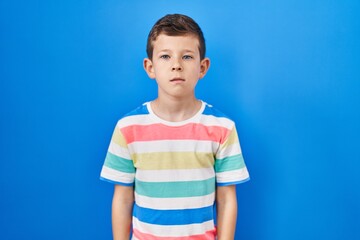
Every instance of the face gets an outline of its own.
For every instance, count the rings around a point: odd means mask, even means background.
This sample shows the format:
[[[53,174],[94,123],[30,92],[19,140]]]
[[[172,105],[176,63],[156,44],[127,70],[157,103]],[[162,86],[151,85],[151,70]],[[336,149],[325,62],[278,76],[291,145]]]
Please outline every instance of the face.
[[[178,36],[168,36],[161,33],[153,43],[153,56],[152,60],[148,59],[144,59],[144,67],[149,77],[156,80],[158,85],[158,97],[174,97],[178,98],[185,97],[194,97],[194,90],[198,80],[204,77],[210,65],[210,60],[207,58],[200,60],[199,46],[199,42],[196,36],[192,35]]]

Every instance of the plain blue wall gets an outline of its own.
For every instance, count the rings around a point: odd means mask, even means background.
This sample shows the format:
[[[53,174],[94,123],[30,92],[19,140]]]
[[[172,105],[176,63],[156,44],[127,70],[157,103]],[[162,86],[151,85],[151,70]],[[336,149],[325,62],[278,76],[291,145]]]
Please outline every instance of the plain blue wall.
[[[345,0],[323,1],[282,1],[118,1],[114,0],[50,1],[21,1],[1,0],[0,5],[0,148],[0,239],[111,239],[110,210],[112,185],[99,181],[99,174],[116,119],[140,104],[156,97],[156,85],[142,69],[147,33],[156,20],[167,13],[182,13],[190,15],[201,25],[207,41],[208,55],[213,61],[208,75],[198,85],[197,96],[219,108],[236,120],[243,151],[253,180],[238,187],[239,211],[236,239],[265,240],[330,239],[360,239],[359,227],[360,217],[359,141],[360,131],[360,2]]]

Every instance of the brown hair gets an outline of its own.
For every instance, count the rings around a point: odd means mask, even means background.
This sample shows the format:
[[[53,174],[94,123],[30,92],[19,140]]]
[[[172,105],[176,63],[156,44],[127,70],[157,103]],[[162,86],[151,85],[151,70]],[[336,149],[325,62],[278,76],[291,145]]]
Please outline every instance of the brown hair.
[[[193,34],[198,38],[199,42],[199,48],[200,56],[201,60],[205,58],[205,53],[206,49],[204,36],[202,31],[198,24],[191,18],[187,16],[180,14],[168,14],[157,21],[151,30],[148,36],[146,52],[149,59],[152,59],[153,55],[153,43],[161,33],[170,36],[183,36],[189,34]]]

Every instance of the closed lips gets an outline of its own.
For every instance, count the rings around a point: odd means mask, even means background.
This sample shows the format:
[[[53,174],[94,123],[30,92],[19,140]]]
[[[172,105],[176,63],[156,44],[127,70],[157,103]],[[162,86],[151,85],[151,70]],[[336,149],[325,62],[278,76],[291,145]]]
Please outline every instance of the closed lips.
[[[184,79],[178,78],[173,78],[175,79],[170,80],[171,82],[176,81],[186,81]]]

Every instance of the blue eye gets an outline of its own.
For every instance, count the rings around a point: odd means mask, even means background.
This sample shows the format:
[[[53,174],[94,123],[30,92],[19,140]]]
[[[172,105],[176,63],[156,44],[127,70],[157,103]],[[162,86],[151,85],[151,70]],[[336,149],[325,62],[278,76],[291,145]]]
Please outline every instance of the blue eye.
[[[183,58],[184,60],[188,60],[193,59],[193,57],[189,55],[184,55]]]
[[[170,58],[170,56],[165,54],[166,55],[161,55],[160,57],[161,59],[165,59],[166,60]]]

